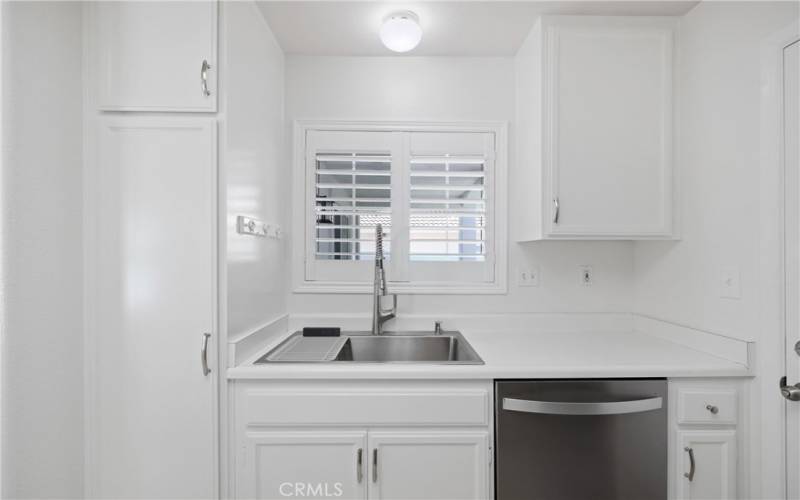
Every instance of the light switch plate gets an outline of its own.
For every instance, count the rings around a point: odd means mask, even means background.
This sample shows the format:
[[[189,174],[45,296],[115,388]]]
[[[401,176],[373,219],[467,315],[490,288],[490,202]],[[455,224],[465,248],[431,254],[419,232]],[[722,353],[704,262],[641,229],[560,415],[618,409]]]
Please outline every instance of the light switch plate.
[[[518,270],[518,285],[524,287],[538,287],[540,280],[540,272],[538,267],[530,267],[528,268],[523,268]]]
[[[723,298],[737,299],[741,299],[740,271],[738,267],[732,266],[720,269],[718,278],[719,296]]]

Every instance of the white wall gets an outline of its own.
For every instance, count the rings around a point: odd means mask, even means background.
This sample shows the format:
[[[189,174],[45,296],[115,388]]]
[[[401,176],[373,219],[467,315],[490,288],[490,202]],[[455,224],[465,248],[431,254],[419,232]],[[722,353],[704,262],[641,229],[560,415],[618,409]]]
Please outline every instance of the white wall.
[[[82,282],[82,33],[81,6],[76,3],[4,2],[2,29],[3,130],[2,185],[2,310],[0,314],[2,335],[2,497],[6,498],[83,497],[83,323]]]
[[[676,78],[679,91],[677,129],[677,163],[681,180],[679,189],[682,240],[678,242],[640,242],[635,245],[635,312],[747,340],[758,340],[759,273],[759,164],[761,43],[764,38],[798,18],[797,2],[703,2],[681,20],[678,50],[680,65]],[[741,299],[721,298],[721,273],[726,268],[739,268],[741,277]]]
[[[286,56],[286,114],[289,128],[294,119],[342,119],[460,121],[500,120],[509,122],[509,185],[515,187],[514,145],[513,141],[515,112],[514,64],[513,57],[473,58],[438,57],[346,57]],[[432,314],[470,312],[623,312],[631,309],[632,269],[632,245],[624,242],[541,242],[509,245],[509,295],[460,296],[452,295],[420,295],[399,297],[399,313]],[[291,313],[365,313],[369,311],[371,297],[367,295],[291,294],[289,305]],[[537,288],[519,288],[516,283],[516,269],[530,265],[540,266],[542,284]],[[595,286],[587,287],[580,286],[578,267],[582,264],[592,264],[596,277]],[[526,206],[524,189],[510,189],[509,207]],[[511,242],[515,236],[514,218],[512,213],[509,230]],[[296,256],[303,252],[293,252],[289,254]]]
[[[228,2],[223,5],[222,64],[224,69],[220,74],[220,84],[223,88],[220,118],[222,138],[222,170],[226,180],[227,214],[227,324],[229,337],[251,331],[285,313],[287,307],[285,251],[284,240],[270,239],[239,235],[236,231],[236,215],[245,215],[285,227],[287,199],[285,186],[289,173],[285,170],[283,125],[284,61],[283,53],[254,2]]]

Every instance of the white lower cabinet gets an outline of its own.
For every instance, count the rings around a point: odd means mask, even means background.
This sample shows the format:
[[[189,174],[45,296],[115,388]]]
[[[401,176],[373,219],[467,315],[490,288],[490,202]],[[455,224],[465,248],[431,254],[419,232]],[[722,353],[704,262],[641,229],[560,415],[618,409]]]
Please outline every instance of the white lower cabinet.
[[[671,498],[675,500],[729,500],[748,497],[747,459],[742,452],[745,448],[743,438],[747,433],[743,416],[746,407],[747,385],[735,380],[694,379],[690,380],[670,381],[670,416]]]
[[[233,415],[235,450],[231,498],[264,499],[298,498],[468,500],[491,499],[493,495],[491,460],[492,441],[491,386],[490,381],[459,381],[437,382],[409,381],[360,382],[314,381],[279,382],[273,381],[237,381],[234,385],[235,402]]]
[[[370,498],[387,500],[436,499],[466,500],[487,498],[487,471],[489,459],[488,432],[405,432],[371,432],[369,436],[370,462]]]
[[[682,488],[678,495],[680,499],[703,500],[729,499],[737,498],[736,489],[736,469],[737,465],[736,440],[736,432],[732,430],[715,431],[709,430],[691,431],[678,431],[678,470],[683,474]]]
[[[262,499],[291,498],[312,498],[333,497],[351,499],[366,499],[367,455],[367,431],[283,431],[278,432],[258,432],[249,434],[243,447],[242,466],[237,496],[241,498]]]

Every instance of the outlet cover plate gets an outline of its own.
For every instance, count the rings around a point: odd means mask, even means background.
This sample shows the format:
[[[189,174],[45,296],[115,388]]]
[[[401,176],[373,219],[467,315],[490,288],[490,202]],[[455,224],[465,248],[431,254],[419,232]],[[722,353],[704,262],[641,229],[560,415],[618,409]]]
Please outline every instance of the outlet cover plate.
[[[736,299],[741,299],[740,269],[732,266],[720,269],[718,278],[719,296],[723,298]]]

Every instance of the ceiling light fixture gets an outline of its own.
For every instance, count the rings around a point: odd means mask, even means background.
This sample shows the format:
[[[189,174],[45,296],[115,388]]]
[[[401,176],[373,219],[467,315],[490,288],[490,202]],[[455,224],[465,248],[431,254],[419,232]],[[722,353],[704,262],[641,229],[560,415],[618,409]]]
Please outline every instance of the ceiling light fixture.
[[[380,30],[380,37],[383,44],[389,49],[395,52],[408,52],[417,46],[421,40],[422,36],[422,30],[419,24],[419,18],[415,13],[408,11],[402,11],[393,13],[386,17]]]

